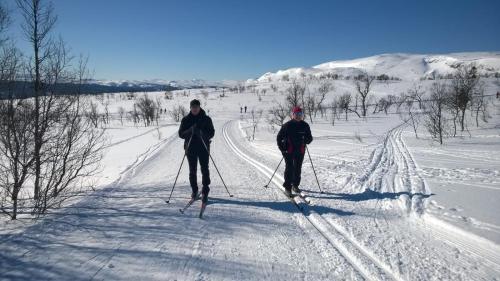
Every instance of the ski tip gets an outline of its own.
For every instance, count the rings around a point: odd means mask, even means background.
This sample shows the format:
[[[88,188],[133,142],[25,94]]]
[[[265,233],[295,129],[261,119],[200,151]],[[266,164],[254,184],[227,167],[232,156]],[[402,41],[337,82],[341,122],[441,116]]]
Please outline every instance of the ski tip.
[[[169,200],[165,200],[165,203],[169,204],[171,202]]]

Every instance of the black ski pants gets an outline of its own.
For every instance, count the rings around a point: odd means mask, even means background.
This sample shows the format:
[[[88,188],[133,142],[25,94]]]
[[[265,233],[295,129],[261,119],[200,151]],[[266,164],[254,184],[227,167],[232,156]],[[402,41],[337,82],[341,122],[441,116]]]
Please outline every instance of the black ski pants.
[[[304,158],[304,154],[298,153],[285,153],[283,154],[285,161],[285,172],[284,176],[285,180],[282,186],[289,190],[291,189],[292,185],[299,186],[301,181],[301,171],[302,165]]]

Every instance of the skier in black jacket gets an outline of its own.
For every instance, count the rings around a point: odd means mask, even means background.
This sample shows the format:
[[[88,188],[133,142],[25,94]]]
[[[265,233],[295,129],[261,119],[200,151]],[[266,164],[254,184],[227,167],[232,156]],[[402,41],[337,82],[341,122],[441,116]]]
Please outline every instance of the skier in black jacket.
[[[210,181],[209,168],[209,157],[210,141],[214,136],[215,132],[211,118],[207,116],[204,110],[200,106],[200,102],[195,99],[190,102],[190,113],[182,119],[179,131],[179,136],[186,141],[184,141],[184,147],[189,165],[189,178],[192,191],[192,198],[195,198],[198,194],[197,171],[197,163],[199,158],[202,175],[202,202],[206,203],[208,199]]]
[[[285,189],[288,196],[291,197],[292,195],[291,191],[298,193],[302,192],[299,187],[301,179],[301,169],[305,153],[306,145],[311,143],[313,139],[311,133],[309,125],[303,120],[303,111],[299,106],[293,108],[292,115],[292,119],[284,124],[281,128],[277,136],[277,144],[283,155],[286,165],[284,178],[285,178],[283,186]]]

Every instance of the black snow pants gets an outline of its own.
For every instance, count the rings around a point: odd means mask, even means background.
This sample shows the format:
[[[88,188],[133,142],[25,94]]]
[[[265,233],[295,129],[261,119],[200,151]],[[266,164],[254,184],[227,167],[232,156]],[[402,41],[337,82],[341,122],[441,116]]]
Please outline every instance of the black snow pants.
[[[304,158],[304,154],[298,153],[284,153],[283,155],[285,160],[285,164],[286,164],[284,176],[285,180],[282,186],[289,190],[290,190],[293,185],[297,187],[300,185],[301,179],[301,171],[302,165]]]
[[[211,182],[210,180],[209,167],[209,152],[203,147],[198,147],[187,152],[187,157],[189,165],[189,179],[190,183],[193,193],[198,193],[197,172],[198,161],[199,161],[202,175],[202,193],[208,195],[209,191],[209,186]]]

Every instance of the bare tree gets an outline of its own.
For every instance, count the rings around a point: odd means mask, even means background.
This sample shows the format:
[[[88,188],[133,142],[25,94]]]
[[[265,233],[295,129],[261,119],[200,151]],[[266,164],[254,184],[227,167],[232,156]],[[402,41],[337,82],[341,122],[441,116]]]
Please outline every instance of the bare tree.
[[[446,121],[444,115],[444,111],[446,102],[449,97],[449,90],[447,85],[443,83],[437,82],[432,85],[431,91],[431,97],[428,103],[428,110],[426,116],[425,125],[432,138],[436,140],[441,144],[443,144],[443,137],[446,131]]]
[[[0,55],[0,86],[4,95],[0,102],[0,148],[0,210],[12,219],[17,219],[19,196],[21,191],[29,177],[30,170],[34,161],[33,153],[34,141],[32,132],[34,129],[34,106],[32,100],[24,100],[16,98],[15,93],[15,85],[22,66],[21,56],[18,50],[12,47],[4,47]]]
[[[289,112],[288,108],[281,103],[276,103],[278,104],[270,109],[269,108],[268,123],[272,126],[276,126],[281,127],[284,123],[285,119],[289,116]]]
[[[423,90],[421,85],[414,83],[410,89],[408,89],[408,97],[412,99],[417,101],[419,106],[419,109],[422,110],[424,105],[423,101],[425,93],[425,91]]]
[[[156,124],[158,127],[159,123],[159,120],[161,116],[162,104],[161,98],[160,97],[156,97],[155,104],[155,118]]]
[[[16,0],[24,21],[22,29],[33,53],[26,64],[32,88],[29,93],[33,95],[33,149],[29,151],[33,156],[33,164],[30,168],[30,173],[34,187],[34,206],[32,210],[33,214],[42,214],[49,208],[58,206],[66,196],[60,195],[81,186],[85,183],[78,181],[94,173],[101,156],[102,132],[94,127],[91,121],[84,116],[88,106],[80,98],[83,81],[87,78],[86,60],[81,58],[77,65],[76,69],[72,69],[72,58],[65,43],[61,38],[54,40],[49,36],[56,22],[52,5],[42,0]],[[60,86],[65,83],[72,86],[64,88]]]
[[[256,139],[255,138],[255,133],[261,118],[263,113],[263,110],[261,109],[258,110],[252,109],[250,113],[251,113],[251,122],[253,130],[252,136],[252,140]]]
[[[331,91],[333,88],[332,84],[328,82],[323,82],[318,89],[319,95],[316,101],[316,106],[315,117],[318,110],[319,112],[320,110],[322,117],[324,114],[324,108],[323,104],[326,98],[327,93]]]
[[[95,103],[91,101],[90,102],[87,108],[87,109],[84,113],[84,114],[91,122],[94,126],[96,129],[98,126],[99,118],[100,114],[98,109],[98,105]]]
[[[333,127],[335,124],[335,119],[338,118],[338,103],[339,103],[337,98],[334,98],[330,105],[331,113],[331,123]]]
[[[459,121],[460,121],[461,131],[465,131],[465,113],[468,108],[470,103],[472,99],[472,96],[478,85],[480,77],[479,77],[476,66],[471,64],[469,65],[461,65],[457,70],[453,76],[452,82],[453,96],[451,105],[455,108],[456,112],[460,112]]]
[[[366,101],[371,89],[372,82],[373,82],[375,78],[374,76],[370,76],[366,71],[364,71],[356,78],[355,83],[356,89],[361,99],[361,116],[366,117],[367,109],[367,105]]]
[[[126,112],[124,107],[120,106],[118,109],[118,113],[120,120],[122,127],[123,125],[123,117],[125,116]]]
[[[5,36],[5,32],[8,28],[10,24],[11,21],[9,13],[3,2],[1,3],[0,4],[0,46],[4,46],[3,45],[7,40],[7,36]]]
[[[300,85],[295,82],[293,82],[291,86],[287,89],[287,94],[285,98],[287,107],[290,109],[296,106],[300,106],[303,102],[304,101],[305,87],[304,87]]]
[[[389,97],[381,97],[379,100],[375,105],[373,113],[377,113],[383,111],[384,111],[386,115],[388,114],[388,110],[389,110],[393,103],[389,100]]]
[[[34,127],[34,152],[35,164],[34,195],[35,199],[40,195],[41,161],[41,151],[43,144],[43,139],[46,129],[44,124],[48,123],[44,120],[48,112],[42,112],[40,98],[43,94],[44,88],[42,81],[42,73],[43,63],[48,59],[51,54],[51,41],[49,35],[55,25],[57,18],[54,14],[53,6],[41,0],[16,0],[24,21],[22,29],[33,51],[33,57],[29,65],[33,83],[34,97],[35,102],[34,113],[35,122]]]
[[[154,119],[155,119],[156,113],[159,110],[156,103],[150,98],[145,94],[135,103],[139,111],[139,112],[143,119],[145,127],[146,126],[150,126]]]
[[[471,102],[471,106],[475,114],[475,116],[476,126],[479,127],[479,122],[480,116],[481,114],[481,119],[484,123],[488,122],[489,113],[488,115],[487,104],[486,100],[484,93],[484,84],[480,83],[477,89],[473,94]]]
[[[406,122],[407,124],[408,122],[411,124],[414,131],[415,136],[418,140],[418,134],[417,130],[420,123],[420,119],[419,115],[415,114],[413,111],[414,103],[419,100],[417,100],[412,98],[408,98],[406,101],[405,105],[407,109],[407,113],[400,113],[400,118]],[[420,103],[419,106],[420,108]]]
[[[350,93],[346,92],[338,98],[338,108],[345,112],[345,119],[347,122],[348,118],[348,112],[352,112],[356,114],[359,118],[360,117],[359,113],[355,110],[351,109],[351,106],[350,106],[352,99],[352,97]]]

